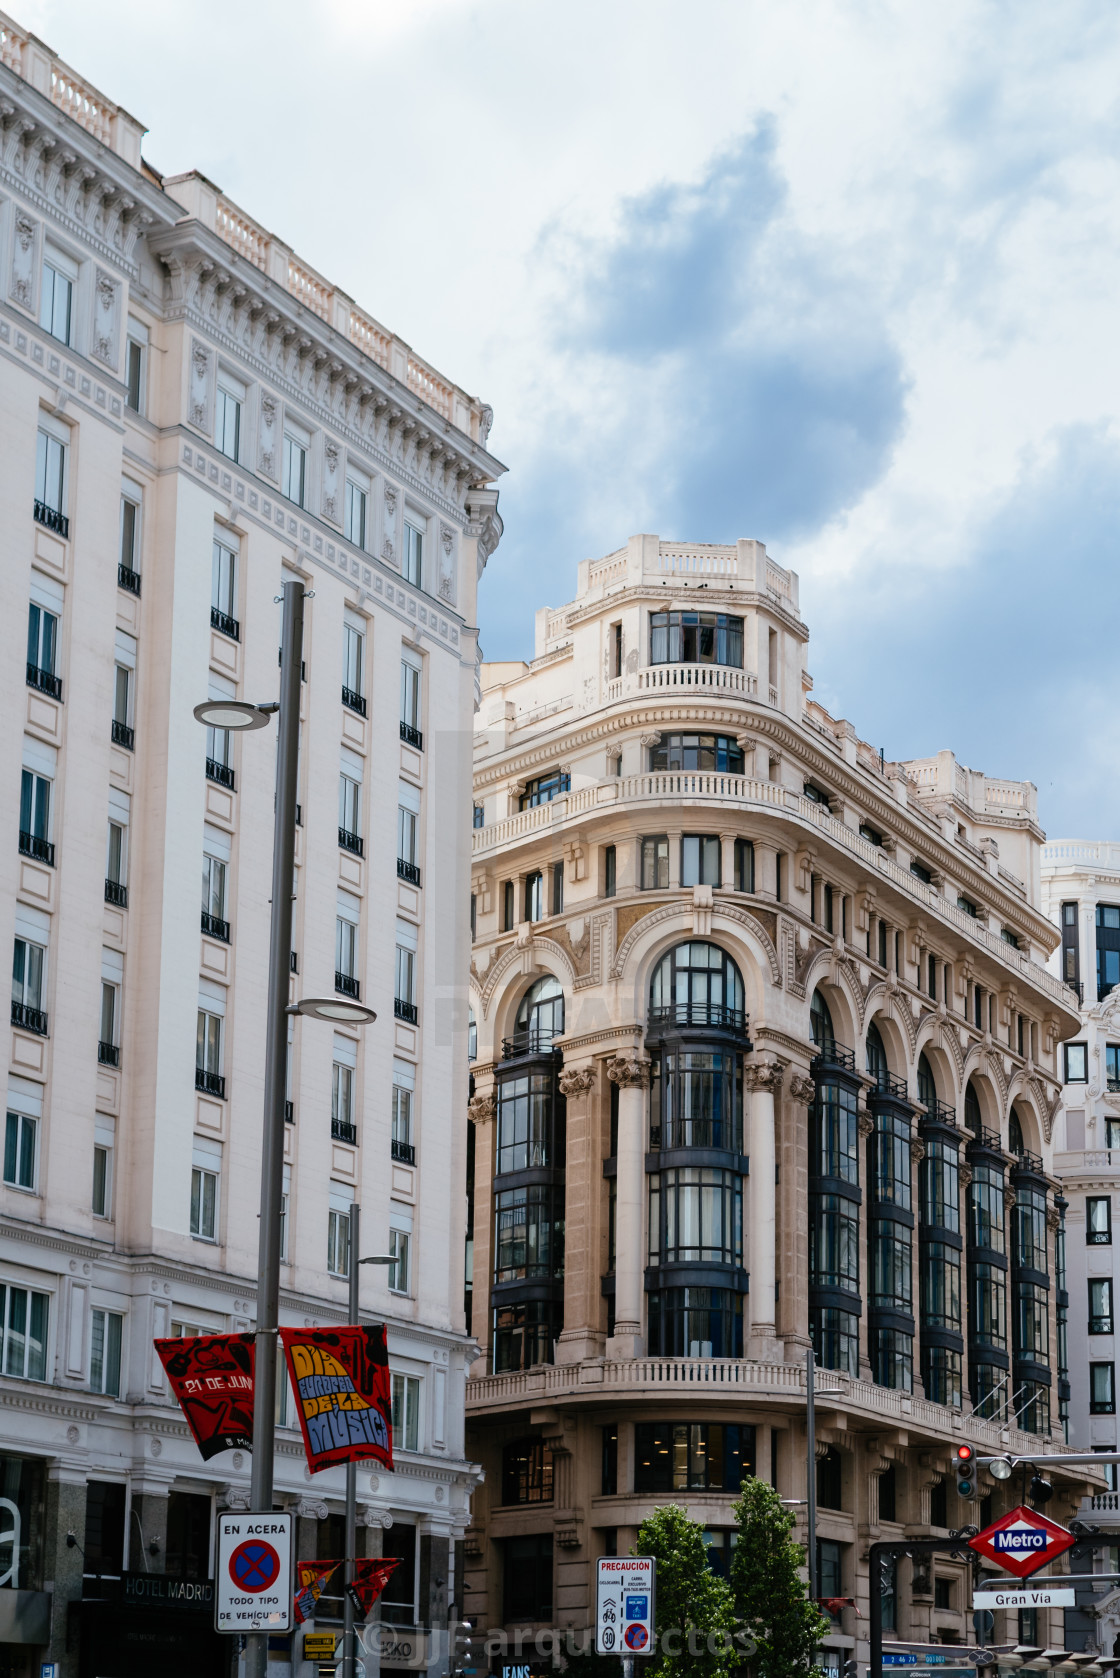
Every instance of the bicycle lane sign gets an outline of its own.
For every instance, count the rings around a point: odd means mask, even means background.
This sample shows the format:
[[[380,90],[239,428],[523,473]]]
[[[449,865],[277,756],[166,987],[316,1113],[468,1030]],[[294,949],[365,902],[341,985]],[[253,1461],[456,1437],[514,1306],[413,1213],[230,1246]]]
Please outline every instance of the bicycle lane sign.
[[[596,1586],[596,1649],[598,1653],[625,1657],[634,1655],[645,1656],[654,1654],[654,1609],[655,1559],[650,1557],[604,1557],[598,1559]]]
[[[223,1514],[219,1519],[215,1601],[215,1625],[218,1632],[243,1634],[254,1631],[286,1632],[291,1629],[293,1588],[292,1583],[292,1555],[293,1517],[289,1514],[272,1513],[267,1515]]]

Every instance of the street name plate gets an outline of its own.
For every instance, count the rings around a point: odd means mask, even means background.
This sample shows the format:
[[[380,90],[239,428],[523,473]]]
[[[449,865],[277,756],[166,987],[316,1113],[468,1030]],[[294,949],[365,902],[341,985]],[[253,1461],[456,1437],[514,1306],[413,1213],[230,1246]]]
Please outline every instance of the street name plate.
[[[975,1592],[973,1600],[973,1610],[1031,1609],[1042,1607],[1075,1607],[1076,1595],[1074,1588],[1040,1587],[1033,1589],[1020,1586]]]

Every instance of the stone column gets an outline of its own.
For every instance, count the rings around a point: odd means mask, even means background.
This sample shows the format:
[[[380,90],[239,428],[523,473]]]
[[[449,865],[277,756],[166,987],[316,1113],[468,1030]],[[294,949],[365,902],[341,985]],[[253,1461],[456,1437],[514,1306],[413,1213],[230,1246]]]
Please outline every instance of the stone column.
[[[736,890],[735,873],[735,843],[738,836],[735,832],[722,832],[720,836],[721,848],[721,889],[727,891]]]
[[[496,1124],[497,1098],[494,1086],[479,1088],[476,1083],[476,1093],[468,1104],[469,1120],[475,1124],[473,1269],[472,1274],[472,1338],[478,1343],[482,1357],[487,1359],[491,1338],[491,1289],[493,1277],[493,1236],[492,1183],[496,1168]]]
[[[637,1051],[615,1057],[607,1064],[608,1077],[619,1086],[618,1139],[616,1192],[615,1333],[607,1342],[607,1357],[620,1359],[642,1356],[642,1299],[645,1262],[645,1153],[647,1093],[650,1076],[650,1062]]]
[[[166,1558],[170,1483],[166,1481],[152,1483],[146,1478],[133,1482],[127,1549],[130,1571],[162,1573],[166,1572]]]
[[[56,1462],[48,1467],[45,1494],[43,1556],[43,1580],[50,1595],[50,1643],[42,1658],[58,1662],[61,1678],[78,1678],[78,1650],[76,1641],[72,1652],[67,1649],[68,1616],[70,1603],[81,1599],[85,1529],[88,1468]],[[77,1543],[72,1547],[67,1545],[67,1533],[73,1533]],[[21,1577],[20,1588],[29,1588]]]
[[[780,1183],[775,1195],[780,1210],[777,1243],[781,1253],[780,1274],[781,1286],[776,1317],[786,1360],[803,1361],[804,1350],[810,1345],[808,1306],[808,1246],[806,1225],[808,1213],[809,1155],[807,1110],[815,1098],[815,1083],[805,1073],[793,1071],[788,1084],[788,1102],[783,1114],[779,1139]]]
[[[775,1286],[776,1280],[776,1164],[775,1097],[782,1090],[783,1068],[779,1061],[748,1063],[744,1069],[745,1084],[750,1093],[748,1139],[750,1161],[748,1239],[748,1263],[750,1279],[750,1333],[747,1357],[760,1361],[782,1361],[776,1334]]]
[[[600,1246],[598,1209],[603,1190],[599,1150],[595,1145],[597,1130],[593,1122],[597,1076],[594,1066],[564,1067],[559,1076],[559,1087],[567,1102],[565,1191],[564,1327],[556,1343],[556,1363],[571,1363],[602,1355],[603,1338],[600,1330],[599,1263]]]

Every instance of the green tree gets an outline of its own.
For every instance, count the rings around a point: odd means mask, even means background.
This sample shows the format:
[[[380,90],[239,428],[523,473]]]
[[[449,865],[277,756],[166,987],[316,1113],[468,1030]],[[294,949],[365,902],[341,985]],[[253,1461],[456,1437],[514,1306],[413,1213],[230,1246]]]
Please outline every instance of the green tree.
[[[731,1585],[736,1616],[755,1646],[749,1663],[755,1678],[808,1678],[815,1670],[813,1656],[828,1631],[829,1621],[809,1599],[799,1571],[804,1565],[804,1549],[790,1537],[795,1516],[783,1507],[778,1494],[768,1483],[754,1478],[745,1481],[734,1509],[739,1534],[732,1554]]]
[[[742,1655],[734,1649],[735,1618],[730,1588],[709,1567],[700,1524],[690,1519],[686,1508],[675,1503],[659,1506],[640,1526],[635,1554],[654,1556],[656,1563],[656,1655],[636,1663],[639,1678],[726,1678],[741,1663]]]

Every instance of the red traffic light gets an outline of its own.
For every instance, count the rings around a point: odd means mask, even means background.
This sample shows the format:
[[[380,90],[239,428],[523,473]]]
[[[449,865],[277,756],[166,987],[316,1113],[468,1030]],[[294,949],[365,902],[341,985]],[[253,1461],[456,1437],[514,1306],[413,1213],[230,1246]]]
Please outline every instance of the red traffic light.
[[[959,1463],[967,1463],[971,1461],[974,1453],[972,1447],[968,1445],[960,1445],[956,1451],[956,1458]]]

